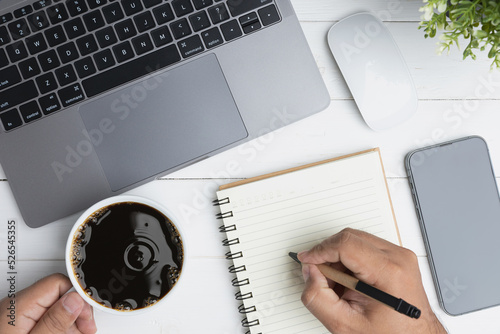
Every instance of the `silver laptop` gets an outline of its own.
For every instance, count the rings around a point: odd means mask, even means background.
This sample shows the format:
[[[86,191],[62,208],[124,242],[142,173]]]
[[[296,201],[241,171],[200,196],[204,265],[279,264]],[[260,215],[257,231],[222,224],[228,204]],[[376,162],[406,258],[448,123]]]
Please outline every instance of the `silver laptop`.
[[[330,99],[289,0],[71,0],[67,1],[45,0],[34,1],[0,0],[0,162],[27,226],[38,227],[87,208],[98,200],[120,193],[235,146],[291,122],[296,121],[326,108]]]

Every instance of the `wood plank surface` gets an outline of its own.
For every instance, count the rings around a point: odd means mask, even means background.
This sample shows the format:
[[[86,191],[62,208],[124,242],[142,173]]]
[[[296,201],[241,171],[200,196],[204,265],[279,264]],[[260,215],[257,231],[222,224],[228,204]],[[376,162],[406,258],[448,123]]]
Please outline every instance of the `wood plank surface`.
[[[241,316],[237,310],[238,303],[234,299],[235,289],[230,285],[231,275],[226,271],[230,263],[223,258],[226,251],[220,244],[224,236],[218,232],[219,222],[214,217],[218,209],[211,204],[219,185],[380,146],[392,200],[403,244],[418,255],[424,284],[433,308],[451,334],[486,333],[500,333],[499,306],[458,317],[447,316],[439,307],[404,168],[404,157],[409,150],[468,135],[481,135],[488,142],[494,168],[500,178],[500,136],[497,128],[500,123],[500,70],[490,71],[490,61],[485,54],[479,54],[476,61],[462,59],[461,50],[453,49],[449,55],[437,55],[437,39],[425,39],[419,27],[421,0],[292,0],[306,37],[331,97],[331,105],[325,110],[304,120],[291,124],[285,118],[283,128],[133,190],[128,193],[150,198],[165,204],[174,212],[187,235],[189,272],[185,283],[191,291],[172,296],[173,302],[146,316],[118,318],[99,312],[95,314],[100,333],[197,333],[238,334],[245,333],[240,324]],[[416,86],[419,102],[417,113],[410,121],[389,131],[374,132],[366,126],[326,43],[326,34],[332,25],[347,16],[362,11],[370,11],[380,17],[389,28],[407,63]],[[78,214],[33,231],[24,224],[14,200],[4,173],[0,167],[0,297],[6,295],[8,288],[4,274],[7,270],[7,220],[16,219],[18,244],[17,263],[19,275],[16,289],[24,288],[44,276],[56,272],[64,272],[64,248],[68,234]]]

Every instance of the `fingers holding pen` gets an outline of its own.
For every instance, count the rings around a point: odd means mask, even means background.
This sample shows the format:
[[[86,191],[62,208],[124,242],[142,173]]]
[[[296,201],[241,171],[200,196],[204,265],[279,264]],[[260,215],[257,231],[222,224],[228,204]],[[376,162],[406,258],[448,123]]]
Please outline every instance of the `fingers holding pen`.
[[[304,263],[311,263],[315,264],[328,263],[341,263],[357,277],[369,284],[374,284],[384,276],[384,268],[390,263],[390,259],[386,249],[388,245],[381,243],[381,239],[376,240],[374,244],[371,240],[367,240],[364,232],[346,229],[325,240],[311,249],[298,254],[299,260]]]
[[[309,250],[298,254],[298,258],[303,264],[303,272],[306,284],[302,295],[303,304],[333,333],[446,333],[431,309],[422,284],[417,258],[413,252],[361,231],[346,229]],[[346,289],[341,291],[338,284],[333,284],[326,276],[337,279],[344,275],[339,273],[333,275],[328,266],[354,276],[359,280],[418,307],[422,311],[421,317],[417,320],[395,311],[395,307],[389,307],[382,302],[370,298],[352,288],[352,280],[340,278]]]

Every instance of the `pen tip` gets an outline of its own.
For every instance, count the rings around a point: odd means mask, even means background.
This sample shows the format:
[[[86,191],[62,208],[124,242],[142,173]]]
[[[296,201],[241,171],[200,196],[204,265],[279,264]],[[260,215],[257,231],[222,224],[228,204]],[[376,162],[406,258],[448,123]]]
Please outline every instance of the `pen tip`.
[[[300,264],[301,263],[297,256],[297,253],[293,252],[289,252],[289,254],[288,255],[295,261]]]

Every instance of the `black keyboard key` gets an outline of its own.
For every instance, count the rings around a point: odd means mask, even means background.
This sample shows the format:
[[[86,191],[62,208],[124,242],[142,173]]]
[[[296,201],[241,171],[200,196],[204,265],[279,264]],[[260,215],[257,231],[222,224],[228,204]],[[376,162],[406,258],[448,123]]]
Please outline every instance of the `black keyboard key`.
[[[147,30],[151,29],[155,27],[155,23],[153,18],[150,12],[147,12],[136,15],[134,18],[134,21],[136,25],[139,32],[143,32]]]
[[[143,0],[144,6],[147,8],[149,8],[157,5],[161,3],[163,1],[161,0]]]
[[[5,49],[0,49],[0,68],[7,66],[9,64],[9,60],[8,59],[5,51],[3,50]]]
[[[74,84],[66,88],[59,90],[58,94],[63,106],[66,107],[68,106],[76,103],[82,101],[85,97],[82,91],[80,84]]]
[[[84,78],[89,76],[95,73],[96,69],[91,57],[87,57],[82,59],[75,62],[74,65],[78,74],[79,78]]]
[[[69,14],[72,16],[76,16],[81,14],[87,11],[88,9],[86,4],[84,0],[66,0],[66,5],[68,9]]]
[[[61,109],[61,106],[57,97],[56,93],[52,93],[45,96],[41,97],[38,101],[41,107],[43,113],[46,115]]]
[[[50,23],[46,15],[43,11],[41,11],[28,16],[27,19],[29,23],[32,30],[32,31],[36,31],[41,30],[48,27]]]
[[[36,58],[30,58],[26,60],[19,63],[18,66],[22,75],[24,79],[28,79],[37,75],[41,72],[40,68],[36,60]]]
[[[62,3],[59,3],[47,9],[47,14],[52,24],[57,24],[62,22],[68,19],[68,14],[66,9]]]
[[[129,16],[137,13],[141,11],[143,8],[142,4],[140,0],[122,0],[121,2],[125,12],[127,16]]]
[[[44,74],[36,78],[36,82],[40,93],[44,94],[53,90],[57,89],[58,86],[55,78],[53,74],[54,73],[49,72],[49,73]]]
[[[9,45],[5,48],[8,54],[11,61],[12,62],[16,62],[20,60],[24,59],[28,57],[28,53],[26,48],[23,42],[19,41],[17,42]]]
[[[64,23],[64,27],[67,35],[69,39],[73,39],[77,37],[81,36],[86,32],[85,29],[84,25],[81,19],[79,18],[75,18],[75,19],[68,21]]]
[[[80,52],[81,55],[84,56],[94,52],[98,50],[98,46],[96,41],[93,35],[89,34],[77,40],[76,43]]]
[[[65,66],[57,69],[55,72],[60,86],[64,86],[73,82],[77,80],[77,77],[72,65],[67,65]]]
[[[1,114],[0,113],[0,118],[1,120],[5,130],[8,131],[22,125],[23,124],[20,116],[17,110],[18,109],[13,109]]]
[[[207,28],[211,25],[207,15],[205,11],[201,11],[201,12],[188,16],[194,31],[196,32]]]
[[[173,41],[173,39],[167,27],[163,26],[159,28],[152,31],[151,33],[155,46],[158,47],[165,45]]]
[[[62,26],[58,25],[45,31],[44,33],[47,40],[48,44],[52,47],[59,45],[67,41],[67,39],[62,27]]]
[[[201,34],[206,47],[208,49],[212,48],[221,44],[224,42],[221,34],[218,28],[216,27],[213,28],[206,31]]]
[[[36,88],[35,84],[33,80],[29,80],[21,84],[2,91],[0,93],[0,112],[13,108],[19,104],[35,98],[38,96],[38,92]]]
[[[33,12],[33,8],[29,5],[22,7],[13,11],[14,15],[17,18],[27,15]]]
[[[2,15],[0,15],[0,23],[6,23],[12,20],[13,18],[13,17],[12,13],[6,13]]]
[[[15,40],[28,36],[31,32],[28,25],[27,21],[23,18],[12,22],[8,24],[8,27],[11,33],[12,38]]]
[[[276,8],[273,4],[263,8],[259,10],[258,9],[258,13],[263,25],[266,26],[277,22],[280,21],[280,17]]]
[[[44,71],[48,71],[53,69],[59,66],[60,62],[56,54],[55,50],[50,50],[48,51],[43,53],[38,56],[38,60],[43,70]]]
[[[30,53],[31,54],[33,55],[46,50],[47,48],[47,44],[44,38],[42,33],[41,33],[28,37],[25,41],[27,46]]]
[[[91,12],[84,15],[83,18],[88,31],[92,31],[100,28],[104,26],[105,22],[103,17],[99,10],[98,10]]]
[[[168,3],[163,5],[162,5],[153,9],[153,13],[157,22],[158,26],[163,24],[171,21],[175,19],[175,17],[172,10],[170,5]]]
[[[25,123],[35,120],[43,116],[41,110],[36,101],[32,101],[21,106],[20,105],[19,110]]]
[[[124,18],[124,14],[118,2],[114,2],[109,5],[105,6],[102,10],[106,21],[109,24],[113,23],[120,20]]]
[[[52,0],[39,0],[34,3],[33,4],[34,9],[37,10],[48,7],[52,2],[50,1]]]
[[[232,16],[238,16],[248,12],[256,9],[264,5],[272,3],[272,0],[246,0],[242,1],[228,1],[228,6]]]
[[[256,12],[251,12],[239,18],[240,23],[243,27],[249,25],[250,25],[260,21],[259,20]]]
[[[106,4],[107,2],[107,0],[87,0],[87,2],[90,8],[93,9],[94,9],[101,6]]]
[[[211,19],[214,24],[228,20],[230,16],[224,3],[215,6],[208,9],[209,14]]]
[[[239,24],[237,20],[233,20],[228,22],[221,25],[220,27],[226,41],[229,41],[238,37],[242,36],[242,32]]]
[[[96,65],[99,70],[103,70],[115,65],[115,61],[111,52],[111,50],[107,49],[97,53],[93,56]]]
[[[204,51],[204,47],[200,37],[198,35],[194,35],[180,42],[178,42],[178,46],[182,56],[185,58],[190,57]]]
[[[113,44],[117,42],[117,38],[115,33],[112,27],[106,27],[96,32],[97,41],[98,41],[100,48],[104,48]]]
[[[157,70],[173,64],[181,60],[179,53],[175,45],[171,45],[166,47],[145,55],[127,63],[109,70],[101,73],[93,77],[83,80],[83,86],[88,97],[91,97],[123,84],[141,77],[145,75],[150,74],[155,70]]]
[[[116,60],[120,63],[130,59],[134,57],[134,54],[131,46],[129,42],[127,41],[117,45],[112,48],[115,55]]]
[[[192,33],[188,23],[186,19],[182,19],[177,21],[170,24],[170,27],[175,38],[178,39],[185,37],[191,34]]]
[[[148,34],[144,34],[132,39],[132,43],[136,52],[137,55],[140,55],[152,50],[154,47],[152,42]]]
[[[10,42],[10,38],[6,27],[4,26],[0,26],[0,46],[4,45]]]
[[[57,48],[57,50],[59,57],[62,62],[63,63],[67,63],[74,60],[78,58],[78,53],[75,45],[73,42],[69,42]]]
[[[116,32],[120,40],[125,40],[130,38],[136,35],[137,33],[136,29],[131,19],[128,19],[123,21],[116,24],[115,27]]]
[[[197,10],[198,8],[198,10],[209,6],[213,4],[213,0],[193,0],[194,5]]]
[[[194,11],[194,9],[192,5],[191,4],[190,0],[173,0],[172,2],[172,6],[175,12],[178,17],[183,16]]]
[[[240,23],[243,28],[244,33],[248,34],[261,28],[262,27],[257,15],[257,13],[253,12],[246,14],[239,18]]]
[[[1,70],[0,71],[0,90],[2,90],[14,85],[15,84],[19,83],[21,81],[21,77],[18,70],[15,66],[11,66]]]

